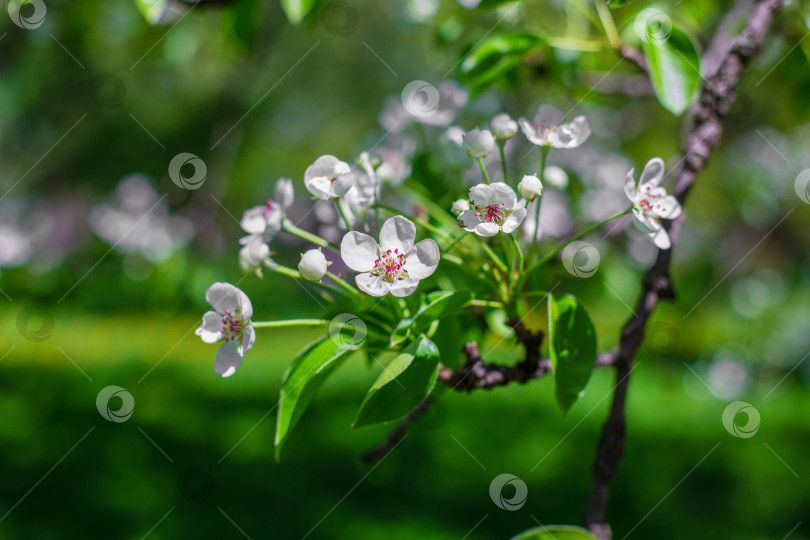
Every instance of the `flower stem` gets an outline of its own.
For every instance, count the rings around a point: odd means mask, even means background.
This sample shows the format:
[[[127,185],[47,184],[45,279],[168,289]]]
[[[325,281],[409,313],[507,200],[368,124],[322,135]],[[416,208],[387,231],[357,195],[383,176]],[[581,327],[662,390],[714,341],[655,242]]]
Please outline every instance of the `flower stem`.
[[[331,243],[319,236],[302,229],[292,224],[286,217],[283,222],[282,229],[287,232],[321,247],[324,247],[339,252],[339,247],[336,245]]]
[[[352,231],[353,230],[351,225],[343,209],[342,204],[339,198],[335,198],[336,205],[339,211],[339,212],[345,223],[348,231]]]
[[[477,158],[477,159],[481,172],[486,184],[491,184],[491,181],[487,172],[482,158]]]
[[[322,283],[309,280],[303,277],[300,272],[291,268],[276,264],[273,264],[266,267],[271,271],[320,287],[333,293],[342,295],[351,300],[356,300],[359,294],[356,290],[354,294],[350,294],[347,292],[338,288]]]
[[[536,245],[538,241],[540,222],[540,206],[542,198],[542,194],[536,199],[536,208],[535,227],[529,249],[527,260],[530,265],[532,261],[536,249]],[[546,159],[549,151],[549,147],[542,147],[541,156],[541,161],[538,179],[542,182],[544,178],[544,172],[546,164]]]
[[[493,261],[500,270],[501,272],[506,273],[507,271],[507,267],[503,262],[497,255],[487,244],[480,236],[476,235],[476,237],[480,244],[483,249]]]
[[[442,248],[442,251],[448,251],[453,248],[456,244],[468,236],[465,231],[460,235],[456,238],[449,244],[446,247]]]
[[[359,291],[348,283],[336,275],[328,271],[327,270],[326,276],[333,281],[342,287],[347,291],[354,295],[358,295]]]
[[[252,324],[255,328],[275,328],[295,326],[327,326],[331,324],[331,320],[323,319],[287,319],[289,320],[265,321],[253,321]]]
[[[631,212],[632,208],[631,207],[591,226],[557,246],[556,248],[536,262],[530,269],[530,271],[537,267],[541,266],[553,258],[567,246],[571,243],[582,238],[589,233],[607,223],[613,220],[623,216]]]
[[[611,46],[617,49],[621,47],[621,40],[609,9],[606,2],[595,0],[594,2],[598,16],[603,27],[606,36]]]
[[[499,141],[498,146],[502,171],[503,180],[507,185],[511,185],[508,179],[507,168],[504,150],[505,144],[506,141]]]
[[[524,266],[524,257],[522,251],[515,235],[510,234],[506,236],[508,236],[512,242],[518,258],[518,271],[522,273]]]

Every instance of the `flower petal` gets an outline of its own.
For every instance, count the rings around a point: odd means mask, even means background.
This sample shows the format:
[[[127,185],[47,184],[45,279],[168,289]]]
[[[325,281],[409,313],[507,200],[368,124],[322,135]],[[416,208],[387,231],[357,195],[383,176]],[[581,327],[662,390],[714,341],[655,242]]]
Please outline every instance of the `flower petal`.
[[[510,214],[504,221],[502,227],[502,231],[507,234],[510,234],[516,230],[525,218],[527,213],[526,208],[520,208]]]
[[[393,296],[400,297],[405,297],[411,295],[418,287],[419,280],[412,277],[401,279],[393,282],[390,287],[390,291]]]
[[[494,236],[498,233],[500,229],[497,224],[488,222],[486,223],[481,223],[475,227],[474,232],[480,236],[485,237],[489,237]]]
[[[345,264],[351,269],[358,272],[367,272],[374,268],[374,262],[379,258],[379,248],[377,242],[370,236],[357,231],[353,231],[346,234],[341,241],[340,251],[341,257]]]
[[[544,127],[545,128],[560,126],[564,120],[564,113],[556,107],[546,104],[539,105],[536,113],[533,119],[535,125]]]
[[[264,216],[265,211],[268,207],[261,205],[249,209],[244,212],[240,224],[244,231],[249,234],[260,234],[264,233],[267,223]]]
[[[478,206],[485,206],[494,202],[494,191],[492,186],[483,183],[472,187],[469,191],[469,198],[472,203]]]
[[[409,277],[419,280],[424,279],[433,274],[439,264],[440,256],[440,252],[437,243],[431,239],[424,239],[414,245],[412,250],[408,253],[404,267]]]
[[[496,182],[491,185],[492,190],[494,193],[494,201],[507,209],[513,209],[517,201],[517,197],[513,189],[503,182]]]
[[[416,234],[416,229],[414,223],[402,216],[398,215],[388,219],[383,224],[380,231],[380,247],[381,251],[396,250],[401,254],[410,252],[413,247]]]
[[[385,282],[381,276],[376,276],[369,273],[361,273],[356,276],[355,281],[360,290],[371,296],[378,297],[385,296],[389,291],[390,286]]]
[[[520,118],[518,121],[519,125],[524,136],[533,144],[540,146],[546,145],[545,139],[538,131],[529,121],[524,118]]]
[[[246,320],[251,319],[253,314],[253,309],[252,304],[248,296],[240,289],[235,287],[238,293],[239,297],[239,306],[241,310],[242,317]]]
[[[255,330],[252,324],[248,324],[244,331],[243,331],[241,344],[238,351],[241,356],[244,356],[253,346],[255,342],[256,335]]]
[[[311,165],[305,170],[304,177],[305,181],[310,178],[317,177],[330,177],[334,174],[336,165],[340,160],[332,155],[322,155]]]
[[[635,202],[636,192],[636,186],[634,176],[634,169],[631,168],[628,172],[625,178],[624,185],[624,191],[627,197],[631,202]]]
[[[465,230],[472,232],[476,226],[482,222],[480,216],[473,210],[467,210],[458,215],[458,221],[463,223]]]
[[[218,351],[214,364],[214,371],[223,377],[229,377],[235,373],[242,363],[242,357],[238,351],[238,347],[234,341],[230,341],[223,344]]]
[[[223,314],[227,311],[233,314],[240,306],[240,293],[239,289],[230,283],[222,282],[218,282],[211,285],[206,292],[206,299],[218,314]]]
[[[646,164],[639,178],[639,186],[642,187],[649,185],[651,187],[655,187],[659,185],[663,178],[665,168],[663,160],[657,157],[649,160]]]
[[[579,116],[569,123],[561,125],[548,136],[553,147],[561,148],[575,148],[583,144],[591,134],[591,129],[587,119],[583,116]]]
[[[667,195],[653,204],[652,208],[652,212],[661,217],[667,219],[675,219],[681,214],[682,208],[677,198],[672,195]]]
[[[659,249],[665,250],[670,249],[671,245],[671,241],[669,236],[666,230],[662,226],[659,230],[648,233],[648,236]]]
[[[322,200],[328,200],[330,197],[330,189],[333,185],[328,176],[315,176],[310,178],[305,179],[305,186],[312,195]]]
[[[331,182],[331,191],[336,197],[340,197],[346,194],[354,184],[354,177],[350,171],[342,173],[336,178],[334,182]]]
[[[634,224],[636,228],[646,234],[660,230],[661,224],[654,218],[648,216],[636,208],[634,208],[633,211]]]
[[[201,326],[195,331],[196,335],[200,336],[203,342],[211,344],[220,340],[223,336],[221,330],[223,326],[221,315],[214,311],[209,311],[203,315]]]

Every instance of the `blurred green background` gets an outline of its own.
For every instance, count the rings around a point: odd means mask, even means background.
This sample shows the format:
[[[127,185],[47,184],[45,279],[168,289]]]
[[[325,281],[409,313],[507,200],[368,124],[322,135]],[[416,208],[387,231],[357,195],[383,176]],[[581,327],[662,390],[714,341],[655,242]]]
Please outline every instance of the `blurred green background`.
[[[517,32],[604,44],[588,2],[483,2],[476,10],[448,0],[319,2],[298,26],[291,25],[276,1],[245,0],[193,7],[152,26],[132,1],[49,1],[41,26],[26,30],[0,16],[0,452],[0,538],[421,538],[426,539],[505,538],[539,523],[579,523],[586,505],[596,442],[610,402],[611,373],[597,371],[584,397],[564,419],[553,404],[551,379],[468,395],[446,393],[391,455],[374,468],[361,464],[358,456],[385,439],[391,428],[348,429],[366,390],[379,372],[357,357],[329,381],[291,438],[280,464],[272,458],[275,407],[282,373],[297,350],[320,334],[305,330],[262,330],[238,374],[224,381],[211,370],[216,349],[194,337],[208,284],[242,279],[236,257],[240,232],[233,216],[269,197],[277,177],[292,177],[297,191],[296,215],[314,225],[302,183],[303,169],[325,152],[350,160],[387,134],[377,121],[388,97],[396,100],[408,81],[456,79],[473,95],[455,123],[467,129],[485,125],[497,111],[528,117],[541,101],[588,116],[595,132],[583,149],[550,158],[569,173],[569,188],[556,194],[570,221],[589,223],[616,199],[627,170],[658,154],[676,169],[683,122],[662,108],[637,70],[603,45],[591,53],[541,45],[487,80],[464,74],[462,57],[484,37]],[[766,45],[744,78],[720,148],[692,191],[672,274],[679,298],[657,310],[629,388],[627,450],[613,488],[608,516],[617,538],[810,539],[810,380],[809,212],[793,180],[806,168],[810,113],[806,2],[792,3],[776,20]],[[637,234],[621,231],[607,239],[593,238],[603,257],[598,274],[587,281],[558,275],[588,305],[598,327],[601,350],[612,348],[639,290],[639,277],[654,254]],[[275,275],[241,280],[261,319],[323,316],[311,296]],[[687,1],[658,5],[703,49],[732,2]],[[206,184],[196,191],[179,190],[168,177],[167,164],[180,151],[199,155],[207,164]],[[95,409],[97,392],[110,384],[124,387],[135,397],[135,414],[125,423],[106,422]],[[488,496],[491,479],[507,471],[528,483],[528,503],[515,513],[499,509]],[[760,430],[750,439],[732,437],[720,416],[735,399],[751,403],[761,414]],[[128,215],[127,205],[159,209],[134,236],[116,239],[112,216]],[[410,182],[427,182],[442,171],[440,155],[427,159],[418,151]],[[633,19],[649,2],[633,2],[613,13],[623,38],[633,41]],[[510,342],[488,334],[482,346],[493,361],[515,361]],[[516,171],[533,172],[540,157],[515,138]],[[281,237],[275,258],[294,265],[303,246]],[[443,138],[439,130],[421,130],[432,149]],[[437,198],[446,208],[464,189]]]

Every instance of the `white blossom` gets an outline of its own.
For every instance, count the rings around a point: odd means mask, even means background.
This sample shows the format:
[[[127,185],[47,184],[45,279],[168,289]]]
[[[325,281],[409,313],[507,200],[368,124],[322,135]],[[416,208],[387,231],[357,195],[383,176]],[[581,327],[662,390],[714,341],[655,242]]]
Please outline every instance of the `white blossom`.
[[[206,293],[206,299],[214,309],[204,314],[201,325],[195,332],[206,343],[214,343],[224,341],[217,354],[214,365],[214,371],[223,377],[228,377],[234,374],[241,364],[244,356],[253,345],[255,341],[255,332],[251,320],[253,313],[252,305],[246,294],[238,288],[229,283],[218,282],[210,286]]]
[[[522,197],[531,202],[542,195],[543,191],[543,185],[539,178],[535,175],[525,175],[518,185],[518,189]]]
[[[491,123],[492,131],[496,138],[500,140],[508,140],[516,134],[518,127],[517,122],[514,120],[506,113],[501,113],[492,118]]]
[[[539,106],[532,122],[520,117],[519,122],[522,132],[531,143],[542,147],[567,148],[576,148],[585,142],[591,133],[590,125],[584,116],[578,116],[569,123],[564,123],[564,113],[555,107],[543,104]]]
[[[487,237],[496,235],[500,231],[509,234],[515,231],[526,216],[526,208],[519,202],[513,189],[503,182],[498,182],[490,185],[480,184],[470,189],[469,194],[472,209],[462,212],[458,217],[458,224],[467,231],[474,232],[480,236]]]
[[[284,212],[291,207],[294,201],[294,187],[291,179],[287,178],[281,178],[276,183],[274,190],[274,200],[278,202]]]
[[[474,129],[463,135],[463,147],[470,157],[483,158],[495,149],[495,140],[491,132],[487,130]]]
[[[667,232],[661,223],[661,219],[675,219],[680,215],[682,210],[677,198],[672,195],[668,195],[665,188],[659,186],[663,179],[664,173],[664,161],[660,158],[653,158],[646,163],[637,184],[634,178],[634,168],[627,173],[624,184],[624,190],[627,197],[633,204],[632,212],[635,226],[647,235],[659,249],[667,249],[671,248],[671,241]]]
[[[349,165],[331,155],[323,155],[305,170],[304,181],[306,188],[317,198],[324,200],[341,197],[346,194],[354,183],[354,179]]]
[[[282,227],[283,214],[283,210],[281,205],[269,198],[265,204],[256,206],[244,211],[240,224],[243,230],[249,235],[261,236],[264,242],[270,242],[280,231]]]
[[[458,216],[462,213],[469,210],[471,208],[468,200],[464,199],[459,199],[454,202],[451,208],[451,212],[455,215]]]
[[[416,290],[419,281],[432,275],[438,266],[440,255],[438,245],[431,239],[426,239],[414,244],[416,229],[413,222],[402,216],[395,216],[385,221],[380,230],[379,244],[370,236],[357,231],[347,232],[341,243],[340,253],[345,264],[351,269],[359,273],[355,279],[357,286],[364,292],[372,296],[381,297],[389,293],[398,297],[408,296]]]

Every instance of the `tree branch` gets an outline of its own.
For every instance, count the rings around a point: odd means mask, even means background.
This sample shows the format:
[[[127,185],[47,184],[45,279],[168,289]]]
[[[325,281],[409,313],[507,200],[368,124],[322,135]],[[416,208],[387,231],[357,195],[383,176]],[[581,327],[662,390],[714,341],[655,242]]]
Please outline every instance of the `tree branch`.
[[[735,91],[747,63],[763,44],[766,32],[774,15],[782,6],[783,0],[757,0],[746,25],[727,48],[719,41],[728,39],[724,32],[718,32],[709,49],[728,51],[704,83],[700,93],[698,104],[692,116],[692,126],[684,141],[684,163],[672,193],[683,203],[698,174],[703,171],[722,134],[722,120],[728,113],[735,98]],[[588,509],[585,518],[585,524],[601,540],[611,540],[611,530],[605,519],[607,502],[611,483],[624,450],[626,423],[624,408],[632,362],[643,340],[646,323],[660,299],[674,297],[669,272],[672,250],[659,251],[656,261],[643,277],[641,294],[634,315],[624,326],[615,358],[616,372],[616,384],[610,413],[603,427],[593,471],[594,480]],[[674,246],[685,216],[683,214],[668,228]],[[730,16],[737,16],[735,11]]]

